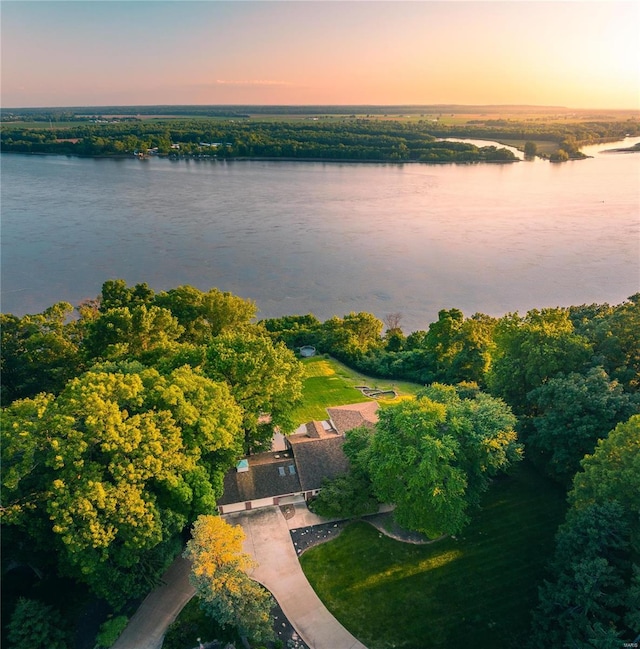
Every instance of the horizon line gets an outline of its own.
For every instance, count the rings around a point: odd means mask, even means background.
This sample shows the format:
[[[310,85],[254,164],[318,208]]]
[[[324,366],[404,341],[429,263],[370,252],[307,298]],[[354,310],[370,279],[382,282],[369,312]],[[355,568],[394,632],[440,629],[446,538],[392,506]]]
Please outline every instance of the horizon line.
[[[100,108],[188,108],[192,107],[203,108],[267,108],[271,109],[284,108],[407,108],[415,109],[424,108],[537,108],[586,111],[584,110],[640,112],[640,109],[628,107],[578,107],[548,104],[512,103],[485,104],[471,103],[439,103],[430,104],[415,103],[385,104],[365,103],[325,104],[317,103],[271,104],[249,103],[198,103],[176,104],[172,103],[144,104],[90,104],[23,106],[0,106],[0,111],[13,110],[77,109]]]

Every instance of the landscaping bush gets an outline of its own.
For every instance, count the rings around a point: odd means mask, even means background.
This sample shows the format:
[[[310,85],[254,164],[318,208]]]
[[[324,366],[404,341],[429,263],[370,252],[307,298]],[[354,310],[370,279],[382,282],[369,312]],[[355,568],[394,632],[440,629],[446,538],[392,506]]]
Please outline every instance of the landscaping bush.
[[[96,638],[96,644],[95,649],[108,649],[113,645],[124,630],[127,625],[129,620],[127,616],[123,615],[105,621],[101,626],[100,630]]]
[[[321,516],[329,518],[350,518],[378,512],[379,503],[372,494],[370,481],[361,473],[352,473],[329,480],[323,482],[322,489],[318,495],[308,506],[311,511]]]

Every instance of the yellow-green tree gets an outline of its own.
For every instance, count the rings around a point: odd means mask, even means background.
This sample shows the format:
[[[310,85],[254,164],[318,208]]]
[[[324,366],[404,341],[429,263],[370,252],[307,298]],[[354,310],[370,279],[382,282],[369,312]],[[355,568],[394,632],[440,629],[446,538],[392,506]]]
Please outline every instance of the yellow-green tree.
[[[226,385],[213,382],[185,366],[167,376],[131,363],[118,371],[91,371],[69,382],[59,396],[40,395],[34,399],[14,402],[3,414],[2,431],[4,522],[21,527],[26,537],[58,550],[62,570],[87,582],[96,593],[117,605],[135,594],[142,594],[170,558],[169,541],[203,511],[211,511],[220,492],[222,474],[241,450],[241,413]]]
[[[640,415],[634,415],[628,421],[618,424],[607,437],[599,441],[592,455],[588,455],[582,460],[581,465],[583,470],[577,473],[574,479],[573,488],[569,495],[569,503],[578,510],[589,505],[615,501],[623,507],[629,516],[632,527],[638,535],[638,541],[640,546]]]
[[[250,578],[246,573],[256,565],[251,557],[242,551],[244,533],[240,527],[229,524],[219,517],[210,515],[201,515],[194,524],[191,539],[188,543],[184,556],[192,562],[191,581],[195,588],[205,610],[224,626],[235,626],[241,633],[257,641],[269,640],[273,635],[271,615],[273,601],[268,591]]]

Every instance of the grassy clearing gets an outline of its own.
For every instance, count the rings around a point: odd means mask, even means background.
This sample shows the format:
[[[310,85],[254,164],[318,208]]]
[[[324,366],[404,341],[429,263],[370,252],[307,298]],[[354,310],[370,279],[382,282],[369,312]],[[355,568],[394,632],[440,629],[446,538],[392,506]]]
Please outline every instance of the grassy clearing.
[[[361,385],[365,385],[383,390],[395,389],[399,396],[415,396],[424,386],[420,384],[410,382],[376,378],[361,373],[353,369],[334,359],[326,359],[339,377],[352,386]]]
[[[326,407],[369,401],[355,386],[364,385],[385,390],[394,388],[401,398],[411,398],[422,386],[407,382],[394,382],[371,378],[352,370],[334,359],[319,357],[315,357],[302,360],[305,370],[305,377],[303,387],[303,404],[296,409],[294,416],[294,420],[297,425],[313,420],[321,420],[326,418]],[[378,401],[383,405],[398,400],[382,397]]]
[[[559,147],[558,143],[546,140],[521,140],[500,138],[500,143],[523,150],[526,142],[531,141],[536,144],[538,153],[543,153],[549,155],[558,151]]]
[[[367,523],[353,523],[335,540],[308,550],[301,558],[302,567],[311,584],[332,613],[370,649],[427,649],[473,647],[477,649],[516,648],[528,628],[530,610],[534,607],[545,564],[552,553],[554,534],[565,510],[563,493],[525,464],[515,476],[496,481],[486,498],[483,509],[458,539],[447,538],[425,546],[403,544],[382,535]]]

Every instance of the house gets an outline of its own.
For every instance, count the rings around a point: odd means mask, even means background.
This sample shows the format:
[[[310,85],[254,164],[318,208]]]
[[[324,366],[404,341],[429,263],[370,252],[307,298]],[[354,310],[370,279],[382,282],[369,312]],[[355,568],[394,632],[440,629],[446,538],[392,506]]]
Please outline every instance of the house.
[[[284,451],[273,451],[252,455],[240,460],[236,467],[225,475],[223,496],[218,500],[218,510],[223,514],[262,507],[307,501],[318,493],[325,478],[331,479],[346,473],[349,468],[349,462],[343,451],[344,435],[348,430],[364,425],[372,428],[377,421],[377,401],[327,408],[329,419],[322,421],[312,421],[298,428],[295,433],[285,438],[286,447]]]

